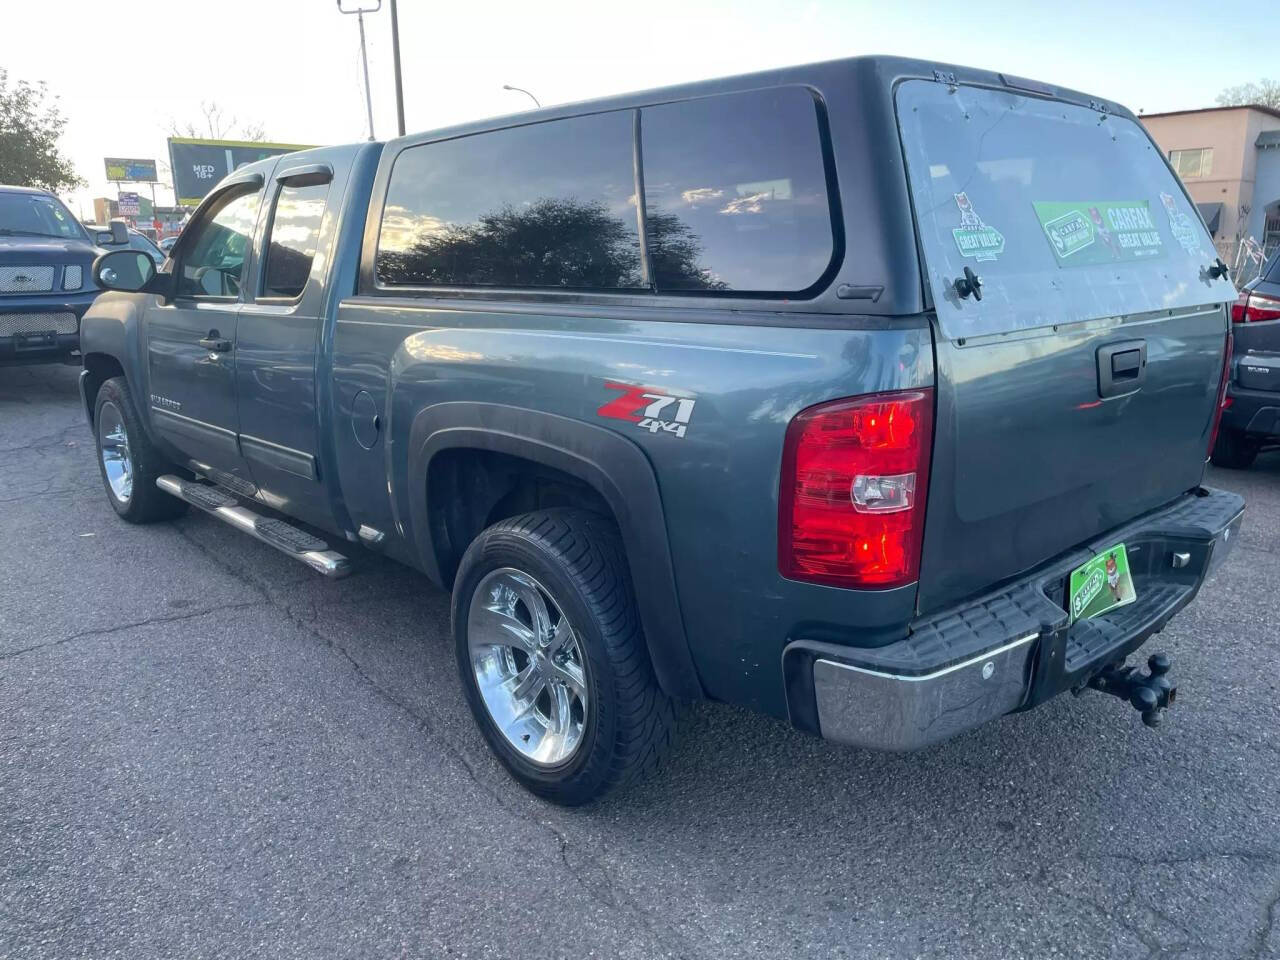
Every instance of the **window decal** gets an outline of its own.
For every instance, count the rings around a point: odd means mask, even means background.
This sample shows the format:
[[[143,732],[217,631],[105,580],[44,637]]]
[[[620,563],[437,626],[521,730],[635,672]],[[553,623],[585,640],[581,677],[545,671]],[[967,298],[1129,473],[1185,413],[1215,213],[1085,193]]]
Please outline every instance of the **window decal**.
[[[1033,201],[1035,212],[1059,266],[1069,266],[1149,259],[1163,255],[1163,239],[1151,215],[1148,201],[1086,201]]]
[[[995,228],[984,223],[966,194],[962,192],[953,195],[961,217],[960,226],[951,231],[957,248],[963,257],[971,257],[979,261],[995,261],[1004,250],[1005,241],[1003,235]]]
[[[1179,244],[1188,253],[1194,255],[1201,252],[1201,231],[1197,230],[1195,225],[1187,215],[1177,208],[1173,196],[1161,191],[1160,198],[1167,214],[1171,231]]]

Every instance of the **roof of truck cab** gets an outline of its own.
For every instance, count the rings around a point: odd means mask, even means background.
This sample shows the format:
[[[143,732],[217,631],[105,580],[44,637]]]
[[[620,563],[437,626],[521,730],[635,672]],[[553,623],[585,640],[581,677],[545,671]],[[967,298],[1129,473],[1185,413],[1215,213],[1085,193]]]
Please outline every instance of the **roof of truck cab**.
[[[1121,104],[1103,97],[1010,74],[974,67],[886,55],[870,55],[786,66],[756,72],[714,78],[561,104],[480,119],[441,128],[415,131],[387,141],[388,147],[430,139],[445,139],[493,129],[625,108],[787,84],[813,85],[819,77],[863,84],[870,82],[891,91],[899,80],[917,77],[937,79],[954,78],[955,82],[1005,88],[1020,94],[1064,100],[1086,106],[1105,107],[1108,112],[1134,118],[1134,114]]]

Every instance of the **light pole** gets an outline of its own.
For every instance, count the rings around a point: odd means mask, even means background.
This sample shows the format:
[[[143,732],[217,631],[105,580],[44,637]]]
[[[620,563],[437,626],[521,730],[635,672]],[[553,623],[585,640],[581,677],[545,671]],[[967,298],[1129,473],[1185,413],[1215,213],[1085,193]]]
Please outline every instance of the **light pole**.
[[[508,84],[504,84],[503,87],[504,90],[523,93],[533,100],[536,106],[540,108],[541,105],[537,98],[528,90]]]
[[[393,54],[393,65],[395,84],[398,130],[398,136],[405,136],[405,125],[400,56],[400,50],[398,24],[397,0],[390,0],[390,8]]]
[[[337,4],[341,14],[355,14],[358,20],[365,91],[370,141],[375,139],[370,85],[369,80],[366,41],[363,20],[364,13],[375,13],[379,11],[381,6],[381,0],[373,0],[373,5],[360,5],[349,9],[343,5],[343,0],[337,0]]]

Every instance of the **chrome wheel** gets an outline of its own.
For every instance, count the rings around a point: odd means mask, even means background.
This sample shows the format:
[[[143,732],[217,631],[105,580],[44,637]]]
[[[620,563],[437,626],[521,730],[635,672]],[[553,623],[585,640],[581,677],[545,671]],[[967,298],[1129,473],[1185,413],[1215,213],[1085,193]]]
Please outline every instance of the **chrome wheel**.
[[[490,718],[512,747],[533,763],[546,766],[560,765],[572,757],[582,742],[589,699],[583,648],[575,632],[553,597],[535,578],[509,566],[489,572],[479,583],[472,598],[467,623],[467,643],[477,687]]]
[[[132,496],[133,482],[133,466],[130,454],[128,436],[120,411],[113,401],[107,401],[102,404],[98,417],[98,445],[107,482],[114,496],[122,503],[127,503]]]

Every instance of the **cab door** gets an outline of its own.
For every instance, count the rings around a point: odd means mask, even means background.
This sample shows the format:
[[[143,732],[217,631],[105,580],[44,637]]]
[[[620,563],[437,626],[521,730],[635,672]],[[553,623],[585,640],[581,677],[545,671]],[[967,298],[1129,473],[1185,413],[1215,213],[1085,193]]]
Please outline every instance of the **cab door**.
[[[336,204],[328,205],[334,173],[332,165],[324,159],[332,150],[312,151],[283,159],[266,193],[265,226],[250,291],[246,292],[237,330],[236,373],[241,451],[252,473],[260,499],[279,510],[322,527],[331,526],[331,510],[320,472],[317,403],[317,355],[321,336],[325,297],[324,276],[336,227]]]
[[[242,304],[241,283],[245,279],[261,202],[263,178],[258,174],[243,182],[230,185],[203,207],[175,250],[174,293],[170,302],[154,302],[146,312],[151,423],[160,437],[188,459],[211,468],[211,475],[251,494],[252,478],[239,449],[235,381],[235,347],[238,317]]]

